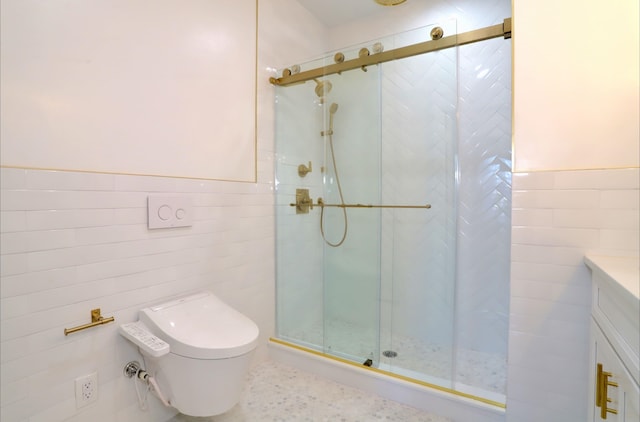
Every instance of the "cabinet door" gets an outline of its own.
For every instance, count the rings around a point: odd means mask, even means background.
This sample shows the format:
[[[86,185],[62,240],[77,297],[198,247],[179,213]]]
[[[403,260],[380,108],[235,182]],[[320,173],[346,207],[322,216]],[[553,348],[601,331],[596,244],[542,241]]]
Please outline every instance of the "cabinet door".
[[[621,380],[620,386],[624,393],[624,422],[640,422],[640,387],[629,375]]]
[[[638,422],[638,406],[638,386],[628,372],[604,335],[596,323],[593,320],[591,329],[593,342],[592,363],[591,371],[592,387],[590,388],[593,406],[590,413],[594,412],[591,420],[596,421],[621,422]],[[600,406],[597,405],[600,400]],[[598,398],[600,394],[602,398]]]

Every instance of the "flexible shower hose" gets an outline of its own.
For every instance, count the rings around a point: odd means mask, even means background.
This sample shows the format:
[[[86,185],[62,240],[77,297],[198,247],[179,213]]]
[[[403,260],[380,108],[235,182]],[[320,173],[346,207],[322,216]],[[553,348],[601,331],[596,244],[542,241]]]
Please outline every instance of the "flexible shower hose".
[[[342,209],[344,221],[344,229],[342,237],[339,242],[335,243],[330,242],[326,237],[324,230],[324,206],[321,206],[320,223],[320,228],[323,239],[327,245],[334,247],[338,247],[342,245],[346,239],[348,230],[348,221],[346,207],[344,207],[345,204],[338,171],[336,164],[334,149],[333,144],[333,128],[331,128],[329,132],[329,142],[332,161],[333,166],[341,204],[342,205]]]

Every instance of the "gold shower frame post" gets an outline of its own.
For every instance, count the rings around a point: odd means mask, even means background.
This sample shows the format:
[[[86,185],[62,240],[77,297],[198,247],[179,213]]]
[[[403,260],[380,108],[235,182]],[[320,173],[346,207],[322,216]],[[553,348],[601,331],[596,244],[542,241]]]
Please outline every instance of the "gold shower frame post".
[[[278,78],[271,77],[269,81],[273,84],[279,86],[286,86],[349,70],[366,68],[368,66],[449,48],[500,37],[507,39],[511,38],[512,26],[511,18],[505,18],[503,23],[434,40],[428,41],[370,55],[364,55],[358,58],[313,69],[293,74],[289,71],[285,70],[282,77]]]

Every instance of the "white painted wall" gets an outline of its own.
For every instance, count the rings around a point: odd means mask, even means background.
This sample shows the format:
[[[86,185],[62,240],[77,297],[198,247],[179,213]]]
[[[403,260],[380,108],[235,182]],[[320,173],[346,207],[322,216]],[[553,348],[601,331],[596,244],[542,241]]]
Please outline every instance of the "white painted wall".
[[[640,112],[638,0],[606,1],[602,0],[554,2],[550,0],[536,1],[513,0],[514,18],[514,139],[516,171],[635,167],[640,164],[639,117]]]
[[[193,0],[178,2],[173,0],[88,2],[77,0],[62,3],[25,0],[5,0],[1,6],[1,109],[3,123],[0,160],[4,166],[184,177],[255,182],[255,98],[256,0]]]

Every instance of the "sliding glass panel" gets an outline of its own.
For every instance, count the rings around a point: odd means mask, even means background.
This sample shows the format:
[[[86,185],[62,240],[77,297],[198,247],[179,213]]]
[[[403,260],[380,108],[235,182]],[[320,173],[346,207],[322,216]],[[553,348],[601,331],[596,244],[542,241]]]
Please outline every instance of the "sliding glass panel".
[[[357,69],[323,78],[332,83],[332,91],[325,100],[326,124],[322,140],[324,148],[323,200],[328,206],[321,209],[324,253],[325,319],[325,350],[334,355],[369,365],[378,360],[379,353],[380,269],[380,208],[352,207],[356,204],[379,205],[381,200],[380,193],[380,67],[373,65],[363,70]],[[359,47],[342,52],[349,58],[358,57]],[[362,48],[373,49],[371,45]]]
[[[454,317],[456,238],[456,192],[457,100],[457,48],[443,50],[386,63],[382,67],[382,164],[382,200],[387,203],[402,204],[431,204],[431,209],[391,209],[383,211],[382,226],[382,259],[383,319],[381,367],[402,375],[452,388],[454,333]],[[396,35],[396,43],[404,45],[425,41],[435,26]],[[438,25],[446,36],[456,36],[455,21],[449,21]]]
[[[276,287],[277,299],[277,334],[279,338],[322,351],[324,340],[323,327],[324,323],[323,244],[319,228],[319,210],[315,208],[304,213],[295,206],[297,189],[305,189],[316,197],[322,194],[322,173],[320,169],[324,152],[320,133],[323,129],[323,113],[314,89],[316,84],[312,81],[299,85],[277,88],[275,158],[276,184],[276,259],[277,281]]]

